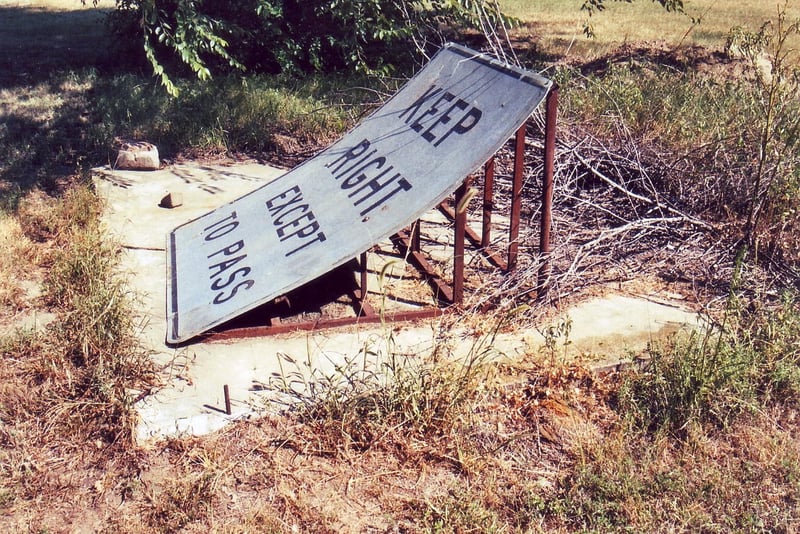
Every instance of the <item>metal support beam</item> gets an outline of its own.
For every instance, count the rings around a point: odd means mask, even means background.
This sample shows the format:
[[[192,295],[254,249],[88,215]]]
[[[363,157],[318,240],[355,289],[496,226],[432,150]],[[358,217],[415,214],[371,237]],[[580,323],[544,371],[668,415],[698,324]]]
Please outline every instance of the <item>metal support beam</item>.
[[[375,313],[371,305],[367,302],[368,288],[368,276],[367,253],[366,251],[361,254],[359,264],[359,269],[360,279],[359,288],[357,292],[355,301],[356,305],[356,313],[360,316],[365,316],[374,315]]]
[[[490,245],[491,239],[491,222],[493,207],[494,206],[493,199],[494,178],[495,170],[495,159],[493,155],[484,166],[484,181],[482,221],[482,230],[480,244],[481,248],[485,249]]]
[[[407,231],[403,230],[391,237],[392,242],[399,252],[419,270],[424,274],[428,282],[434,290],[436,299],[444,305],[452,304],[454,301],[452,288],[443,280],[438,275],[435,269],[421,252],[414,252],[411,248],[411,239]]]
[[[320,329],[350,326],[357,324],[371,324],[381,322],[396,322],[411,321],[441,316],[449,312],[448,308],[427,307],[415,310],[396,312],[388,312],[362,317],[348,317],[299,322],[295,323],[282,323],[276,326],[261,326],[242,328],[237,328],[219,331],[212,331],[200,337],[205,341],[223,341],[256,337],[302,331],[311,331]]]
[[[464,264],[467,217],[467,206],[469,199],[467,196],[472,179],[470,175],[458,188],[455,193],[455,228],[454,251],[453,284],[453,303],[460,306],[463,302],[464,294]]]
[[[361,323],[371,323],[379,321],[407,321],[443,315],[463,303],[464,295],[465,240],[469,239],[496,267],[511,272],[516,268],[518,256],[522,192],[524,180],[526,122],[515,133],[514,166],[512,181],[509,241],[506,262],[498,253],[490,252],[495,170],[493,157],[486,162],[482,210],[482,227],[480,235],[467,224],[467,196],[473,177],[469,176],[456,191],[453,206],[443,202],[438,209],[455,223],[453,282],[450,286],[440,277],[421,251],[420,236],[420,219],[408,229],[399,232],[391,238],[394,244],[427,278],[443,308],[431,307],[399,312],[378,314],[367,303],[367,251],[361,254],[358,264],[360,284],[350,292],[356,309],[356,317],[325,319],[284,324],[277,315],[269,319],[270,326],[237,328],[205,334],[205,338],[212,341],[268,335],[296,331],[338,327]],[[555,142],[558,100],[558,87],[554,85],[546,99],[544,169],[539,249],[542,258],[537,278],[537,297],[543,298],[549,288],[553,189]]]
[[[522,193],[524,178],[525,137],[527,126],[527,121],[517,130],[515,138],[514,167],[512,186],[509,240],[507,262],[507,271],[513,271],[516,267],[518,255],[521,205]]]
[[[554,84],[546,98],[545,135],[544,158],[544,172],[542,194],[542,205],[540,229],[540,244],[539,248],[541,260],[537,281],[537,298],[543,298],[547,293],[551,271],[550,257],[551,247],[550,237],[552,220],[552,207],[554,180],[554,160],[556,140],[556,133],[558,102],[558,85]]]
[[[421,219],[419,219],[410,227],[410,250],[413,252],[421,252]]]
[[[480,253],[493,265],[503,271],[506,271],[506,262],[499,252],[481,246],[482,236],[477,233],[471,226],[467,224],[465,230],[467,240],[474,246],[480,248]],[[438,210],[451,221],[455,222],[456,218],[455,209],[446,201],[438,205]]]

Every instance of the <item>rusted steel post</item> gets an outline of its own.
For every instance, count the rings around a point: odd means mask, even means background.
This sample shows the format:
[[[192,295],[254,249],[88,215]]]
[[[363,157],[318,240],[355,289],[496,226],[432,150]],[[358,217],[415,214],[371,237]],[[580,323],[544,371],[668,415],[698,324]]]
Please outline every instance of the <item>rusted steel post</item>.
[[[421,252],[421,219],[419,219],[411,226],[410,239],[410,250],[413,252]]]
[[[554,160],[556,140],[556,130],[558,103],[558,85],[554,84],[546,98],[545,135],[544,160],[544,173],[542,193],[542,207],[540,229],[540,247],[541,263],[538,274],[537,285],[537,298],[543,298],[548,289],[551,270],[550,257],[551,247],[550,238],[552,218],[552,205],[554,181]]]
[[[514,169],[512,185],[511,211],[507,266],[508,272],[513,271],[516,267],[518,252],[518,242],[520,226],[521,201],[524,173],[525,137],[527,126],[527,121],[516,131],[515,144]]]
[[[491,241],[491,220],[493,208],[493,194],[495,167],[495,159],[493,155],[486,163],[484,167],[484,187],[483,204],[482,223],[481,248],[487,248]]]
[[[464,291],[464,264],[467,212],[467,195],[472,179],[469,175],[456,191],[455,196],[455,206],[456,210],[455,227],[454,258],[453,285],[453,303],[459,305],[463,303]]]
[[[363,310],[363,305],[366,300],[368,291],[368,280],[367,257],[367,253],[366,251],[361,254],[359,263],[360,279],[359,302],[362,306]]]
[[[225,412],[228,416],[232,414],[230,394],[229,391],[229,387],[226,383],[223,388],[225,408]]]

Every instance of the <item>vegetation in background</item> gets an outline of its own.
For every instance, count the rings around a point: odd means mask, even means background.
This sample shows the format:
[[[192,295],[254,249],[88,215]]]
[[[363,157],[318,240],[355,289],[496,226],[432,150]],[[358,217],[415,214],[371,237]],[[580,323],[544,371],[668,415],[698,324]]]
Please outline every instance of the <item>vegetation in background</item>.
[[[635,142],[668,170],[657,177],[660,191],[676,202],[710,218],[727,222],[738,221],[735,239],[741,239],[753,252],[752,258],[757,260],[760,254],[770,261],[785,262],[793,268],[797,267],[796,229],[800,221],[795,205],[798,192],[800,113],[798,57],[790,42],[799,36],[797,21],[789,21],[786,11],[779,11],[775,23],[764,24],[757,32],[735,27],[727,44],[728,63],[740,71],[740,75],[721,74],[714,64],[720,60],[707,56],[676,56],[668,64],[649,61],[633,53],[608,62],[597,71],[583,74],[578,67],[562,66],[555,72],[555,79],[566,89],[562,107],[567,117],[575,117],[594,134],[615,142]],[[711,60],[708,70],[698,72],[692,65]]]
[[[501,0],[502,9],[522,21],[514,32],[514,38],[535,48],[537,57],[545,57],[550,61],[580,57],[584,61],[605,57],[618,51],[620,46],[657,45],[672,51],[702,47],[711,51],[723,48],[734,24],[757,30],[765,20],[774,19],[777,5],[784,5],[790,18],[800,16],[800,6],[795,2],[764,2],[760,0],[743,0],[734,3],[711,0],[694,0],[685,3],[683,11],[666,13],[662,6],[656,2],[641,0],[633,2],[615,1],[606,2],[604,10],[588,17],[586,11],[579,11],[580,3],[557,0]],[[585,37],[584,30],[590,23],[595,32],[592,38]],[[800,45],[800,39],[793,39],[791,43],[794,48]],[[521,47],[516,53],[524,55],[527,51]]]
[[[738,26],[733,31],[727,47],[742,54],[752,67],[755,77],[755,90],[751,100],[757,119],[754,125],[757,136],[753,147],[755,166],[750,173],[752,177],[747,196],[748,208],[744,231],[744,239],[748,247],[752,247],[757,259],[759,243],[762,239],[768,240],[767,253],[775,254],[787,245],[796,246],[796,242],[784,243],[787,228],[798,229],[798,219],[795,205],[800,189],[800,71],[800,57],[790,43],[792,38],[800,36],[800,19],[790,20],[784,8],[773,22],[764,23],[758,31],[749,31]]]
[[[297,408],[287,416],[240,422],[209,437],[172,439],[147,451],[130,444],[131,401],[152,377],[152,368],[136,345],[130,298],[116,269],[117,247],[106,241],[97,220],[102,207],[79,171],[84,166],[107,162],[116,137],[147,137],[170,153],[257,153],[293,140],[299,146],[323,144],[346,128],[388,88],[369,78],[216,77],[211,84],[175,77],[181,96],[168,99],[147,74],[70,66],[67,70],[33,74],[26,86],[24,71],[3,79],[0,173],[3,206],[0,305],[14,313],[37,307],[57,316],[46,330],[8,332],[0,341],[0,523],[7,531],[78,529],[125,532],[194,530],[300,532],[383,531],[462,532],[793,532],[800,517],[799,358],[800,325],[796,293],[733,279],[725,311],[707,331],[648,349],[644,370],[600,377],[557,356],[556,338],[570,335],[567,323],[550,329],[547,353],[525,355],[518,363],[454,366],[440,355],[411,366],[388,345],[385,373],[364,370],[360,360],[332,375],[317,376],[315,396],[304,395],[285,381],[282,386]],[[794,60],[762,55],[784,35],[796,36],[796,25],[788,22],[734,34],[750,66],[716,55],[717,71],[696,72],[702,62],[688,56],[619,54],[606,63],[560,68],[555,75],[562,88],[562,129],[583,129],[617,142],[634,144],[664,169],[657,190],[683,201],[682,208],[718,223],[713,239],[735,244],[749,226],[764,248],[790,272],[797,267],[795,217],[798,108]],[[28,297],[20,282],[42,278],[43,296]],[[742,280],[764,262],[742,262]],[[766,235],[779,235],[774,247]]]
[[[248,76],[245,80],[223,77],[207,82],[177,81],[182,90],[178,98],[169,97],[146,76],[131,74],[102,75],[95,70],[52,74],[52,79],[24,92],[11,92],[0,112],[4,120],[0,127],[0,209],[13,210],[27,191],[38,187],[50,191],[58,190],[64,178],[89,166],[114,163],[115,151],[122,139],[146,139],[156,144],[162,157],[168,160],[180,155],[233,156],[246,153],[251,156],[282,157],[312,153],[343,133],[384,94],[395,87],[398,81],[326,75],[310,76],[302,81],[291,77]]]
[[[230,155],[244,153],[252,155],[301,151],[307,154],[329,143],[347,130],[375,97],[376,91],[363,88],[375,82],[365,79],[311,76],[301,81],[287,77],[250,76],[245,79],[222,78],[204,83],[193,81],[179,82],[180,95],[173,99],[135,75],[121,75],[99,82],[95,87],[92,107],[96,116],[99,132],[106,142],[116,136],[149,140],[157,144],[164,155],[168,156],[181,152]],[[282,146],[289,141],[291,146]]]
[[[607,0],[584,0],[581,5],[580,10],[586,13],[591,18],[596,12],[606,10]],[[684,4],[683,0],[652,0],[653,3],[658,3],[668,12],[677,12],[682,13],[684,10]],[[594,28],[588,21],[584,27],[584,33],[589,37],[594,36]],[[631,4],[634,0],[614,0],[617,1],[623,1]]]
[[[398,67],[405,67],[444,43],[444,32],[458,32],[470,29],[489,35],[502,34],[513,21],[501,12],[495,0],[436,0],[423,2],[415,0],[316,0],[312,2],[297,2],[293,0],[241,0],[223,3],[203,3],[186,0],[147,2],[136,0],[119,0],[111,21],[119,40],[129,43],[141,43],[148,62],[169,93],[175,95],[179,90],[170,72],[180,72],[179,64],[202,80],[208,80],[214,72],[236,70],[260,73],[289,73],[349,70],[353,72],[388,74]]]

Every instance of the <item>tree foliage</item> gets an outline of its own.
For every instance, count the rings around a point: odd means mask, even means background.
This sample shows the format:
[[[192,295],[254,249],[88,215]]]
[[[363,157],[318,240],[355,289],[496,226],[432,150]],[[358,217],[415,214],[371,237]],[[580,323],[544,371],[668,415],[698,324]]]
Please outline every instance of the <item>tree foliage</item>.
[[[503,13],[497,0],[232,0],[224,2],[208,0],[118,0],[110,22],[121,43],[141,43],[140,52],[171,95],[178,93],[172,77],[177,74],[192,73],[201,79],[208,79],[214,73],[234,70],[272,73],[345,70],[385,74],[421,58],[460,32],[471,30],[486,39],[496,53],[502,51],[507,40],[506,30],[517,22]],[[635,0],[582,0],[581,9],[589,15],[602,11],[610,1],[631,3]],[[683,0],[653,0],[669,11],[683,12]],[[589,23],[584,29],[589,36],[593,33]]]
[[[135,39],[142,43],[145,55],[154,72],[171,94],[177,91],[170,77],[183,69],[190,71],[202,79],[226,70],[247,70],[261,72],[289,72],[347,70],[385,73],[420,56],[440,45],[453,32],[472,29],[488,37],[501,35],[515,21],[503,14],[495,0],[234,0],[223,2],[196,0],[119,0],[111,22],[121,39]]]

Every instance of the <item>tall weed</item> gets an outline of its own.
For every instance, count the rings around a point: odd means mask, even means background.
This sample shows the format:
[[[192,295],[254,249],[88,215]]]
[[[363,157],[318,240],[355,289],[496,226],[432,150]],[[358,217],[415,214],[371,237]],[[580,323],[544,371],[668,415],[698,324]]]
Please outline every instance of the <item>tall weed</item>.
[[[754,89],[750,104],[756,111],[752,127],[758,141],[749,150],[755,162],[751,170],[751,183],[747,192],[748,206],[744,232],[746,244],[752,247],[757,259],[760,240],[766,240],[771,253],[778,249],[788,227],[797,232],[798,217],[795,206],[800,187],[800,100],[800,55],[790,44],[800,33],[800,19],[790,20],[787,13],[788,3],[778,10],[776,19],[763,24],[757,32],[735,27],[729,39],[728,48],[739,52],[748,62],[754,75]]]
[[[461,423],[480,390],[481,380],[486,371],[486,363],[495,351],[489,338],[476,341],[465,359],[456,361],[436,348],[428,358],[398,353],[390,335],[377,343],[367,343],[359,354],[335,365],[333,370],[326,372],[315,361],[298,362],[287,355],[282,356],[283,363],[290,367],[272,377],[270,387],[297,418],[313,428],[323,444],[337,450],[366,450],[388,438],[413,437],[421,440],[446,436]]]
[[[58,317],[44,332],[13,334],[5,338],[2,347],[2,355],[19,363],[20,379],[32,381],[37,391],[35,405],[47,422],[46,432],[63,432],[111,442],[130,439],[133,419],[129,389],[152,378],[152,365],[135,338],[137,327],[131,297],[117,268],[118,250],[106,237],[99,223],[101,204],[89,185],[76,185],[60,199],[37,196],[32,204],[23,203],[20,210],[22,231],[43,243],[45,252],[39,260],[48,268],[43,285],[45,300]]]
[[[577,67],[560,67],[554,77],[566,89],[562,107],[565,116],[578,120],[595,135],[619,142],[637,144],[644,163],[655,169],[670,171],[652,173],[665,178],[657,186],[676,201],[715,218],[734,218],[745,222],[744,232],[751,239],[757,233],[767,244],[769,252],[796,256],[798,217],[794,206],[800,175],[800,144],[800,78],[797,53],[787,44],[797,37],[800,24],[788,20],[785,11],[779,11],[775,23],[766,24],[756,32],[738,28],[731,34],[728,58],[708,54],[684,63],[671,56],[646,60],[634,55],[611,60],[602,68],[584,75]],[[708,68],[701,70],[692,67],[693,63],[706,64]]]
[[[758,411],[771,404],[787,402],[792,403],[800,399],[800,318],[797,302],[792,294],[785,294],[780,304],[772,308],[752,311],[744,309],[733,298],[725,323],[661,347],[653,345],[648,349],[649,365],[644,373],[629,376],[619,392],[620,406],[633,417],[636,427],[652,431],[665,430],[684,437],[693,425],[710,424],[721,427],[728,426],[735,417],[745,411]]]

